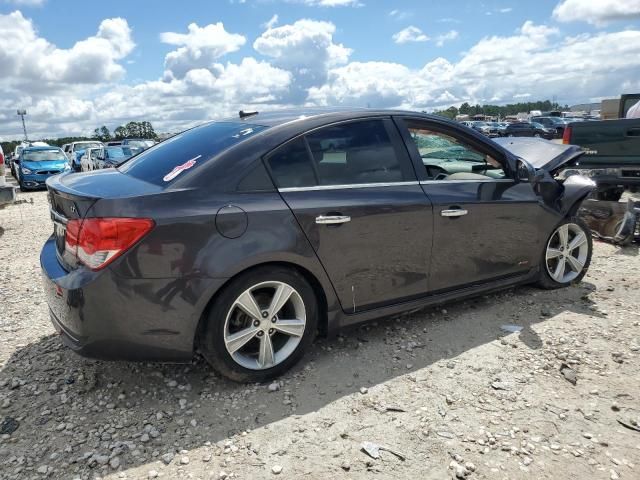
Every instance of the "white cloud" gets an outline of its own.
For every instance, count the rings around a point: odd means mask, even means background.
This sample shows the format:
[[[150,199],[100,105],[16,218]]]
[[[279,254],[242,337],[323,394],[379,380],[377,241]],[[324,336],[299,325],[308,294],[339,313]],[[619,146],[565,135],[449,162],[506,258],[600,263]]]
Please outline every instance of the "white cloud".
[[[618,20],[628,20],[640,17],[640,0],[562,0],[553,11],[553,18],[561,22],[583,21],[594,25],[601,26],[607,23]]]
[[[498,9],[498,12],[501,13],[508,13],[512,11],[514,9],[510,7],[504,7],[506,8],[502,8]]]
[[[96,35],[77,42],[70,49],[61,49],[38,36],[32,22],[24,17],[21,12],[17,11],[6,15],[0,15],[0,30],[4,39],[0,43],[0,87],[9,90],[13,88],[40,90],[50,90],[68,85],[108,83],[119,79],[124,75],[124,69],[117,61],[127,56],[135,47],[127,21],[121,18],[115,18],[103,20]]]
[[[394,9],[390,11],[388,15],[394,19],[399,21],[408,19],[409,18],[413,16],[413,13],[409,11],[405,10]]]
[[[292,87],[292,100],[303,101],[308,87],[320,85],[326,81],[327,72],[329,68],[346,63],[351,55],[352,50],[334,42],[335,25],[329,22],[302,19],[290,24],[268,29],[254,41],[253,46],[256,51],[263,55],[272,59],[275,66],[290,71],[294,79]]]
[[[24,6],[28,7],[35,6],[41,6],[47,1],[45,0],[6,0],[6,3],[10,3],[19,6]]]
[[[526,22],[511,35],[487,36],[453,58],[431,58],[425,48],[422,68],[381,61],[350,61],[352,50],[336,41],[336,26],[329,22],[306,19],[280,26],[272,23],[253,43],[257,58],[249,55],[239,61],[227,61],[224,56],[241,48],[245,41],[242,35],[227,32],[221,24],[201,27],[195,25],[184,33],[166,33],[163,39],[176,48],[169,59],[185,59],[181,66],[176,60],[167,74],[154,80],[130,84],[114,83],[125,74],[121,64],[126,62],[134,44],[128,24],[122,19],[104,20],[95,35],[80,41],[68,49],[60,49],[38,36],[32,23],[17,12],[0,17],[0,30],[3,34],[0,50],[0,132],[4,138],[19,137],[21,128],[15,109],[24,107],[29,111],[28,128],[33,137],[89,133],[96,127],[104,124],[111,128],[131,120],[150,120],[158,131],[176,131],[211,119],[234,114],[241,109],[263,110],[302,105],[339,105],[406,108],[419,110],[446,107],[466,101],[473,103],[504,103],[525,99],[545,99],[555,97],[562,103],[573,103],[640,90],[640,29],[564,36],[558,28]],[[436,37],[435,43],[456,38],[450,30]]]
[[[414,26],[410,26],[394,34],[392,37],[395,43],[400,44],[411,42],[425,42],[429,40],[428,36],[422,32],[422,30]]]
[[[436,38],[436,45],[440,47],[444,45],[445,42],[454,40],[458,38],[459,34],[459,32],[455,30],[451,30],[443,34],[438,35]]]
[[[440,57],[427,63],[422,69],[414,70],[400,64],[381,62],[356,62],[331,70],[326,84],[310,91],[310,100],[321,105],[341,104],[345,105],[423,109],[448,106],[465,101],[473,103],[506,103],[515,99],[524,92],[537,99],[557,97],[559,101],[568,103],[582,101],[586,98],[619,94],[629,83],[628,78],[640,78],[640,31],[631,30],[561,39],[556,28],[525,22],[516,34],[507,37],[495,36],[482,39],[466,52],[457,63]]]
[[[261,26],[266,29],[270,29],[276,26],[279,20],[279,18],[278,14],[274,14],[270,19]]]
[[[241,35],[227,32],[221,22],[200,27],[195,23],[191,23],[188,27],[188,33],[165,32],[160,34],[160,40],[164,43],[179,46],[179,48],[167,54],[165,58],[166,76],[174,78],[182,78],[189,70],[197,68],[207,68],[213,65],[217,59],[229,53],[239,50],[246,42],[246,38]]]

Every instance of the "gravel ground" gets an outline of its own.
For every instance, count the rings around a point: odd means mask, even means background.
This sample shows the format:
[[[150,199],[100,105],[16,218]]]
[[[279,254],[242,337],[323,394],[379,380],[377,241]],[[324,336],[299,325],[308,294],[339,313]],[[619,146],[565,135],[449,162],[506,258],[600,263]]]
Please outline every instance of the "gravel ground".
[[[0,478],[166,478],[269,478],[322,479],[330,478],[513,479],[640,479],[640,288],[638,247],[619,248],[596,241],[592,268],[582,284],[556,292],[526,287],[386,320],[345,332],[333,341],[319,339],[304,360],[293,371],[270,385],[238,385],[220,378],[198,357],[189,365],[139,364],[95,361],[80,358],[61,345],[50,324],[40,282],[38,254],[51,229],[45,192],[18,194],[22,203],[0,210],[0,433]],[[374,460],[361,449],[364,441],[385,447]],[[523,328],[514,334],[501,329],[505,323]]]

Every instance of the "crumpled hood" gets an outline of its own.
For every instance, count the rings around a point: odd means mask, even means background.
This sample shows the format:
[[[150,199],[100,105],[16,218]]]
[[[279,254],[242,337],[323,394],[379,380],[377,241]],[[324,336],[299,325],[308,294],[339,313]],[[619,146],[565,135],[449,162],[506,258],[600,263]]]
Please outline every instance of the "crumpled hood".
[[[560,168],[574,161],[585,153],[579,146],[556,143],[544,139],[533,137],[503,137],[494,139],[493,140],[505,149],[517,156],[525,160],[533,166],[538,169],[542,168],[552,173]]]

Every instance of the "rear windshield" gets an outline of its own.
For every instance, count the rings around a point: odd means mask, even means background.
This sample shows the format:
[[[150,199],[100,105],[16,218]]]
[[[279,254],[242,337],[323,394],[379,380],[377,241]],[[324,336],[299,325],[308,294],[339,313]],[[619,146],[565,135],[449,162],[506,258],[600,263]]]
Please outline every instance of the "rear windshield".
[[[160,185],[167,185],[180,176],[187,170],[200,166],[219,153],[267,128],[259,125],[252,125],[230,122],[219,122],[206,124],[189,130],[170,138],[139,154],[119,167],[120,171],[145,181]]]
[[[52,149],[50,150],[26,151],[23,154],[23,159],[26,161],[66,161],[66,158],[62,151],[58,149]]]

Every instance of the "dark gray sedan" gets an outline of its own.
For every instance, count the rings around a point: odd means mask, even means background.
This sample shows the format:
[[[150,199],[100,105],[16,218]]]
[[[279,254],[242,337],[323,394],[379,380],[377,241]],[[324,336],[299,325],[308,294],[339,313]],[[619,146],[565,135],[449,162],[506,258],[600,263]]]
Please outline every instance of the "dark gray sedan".
[[[173,361],[189,361],[197,348],[219,372],[238,381],[262,381],[284,372],[298,361],[317,333],[330,334],[342,327],[428,305],[459,299],[519,284],[536,283],[545,288],[558,288],[580,281],[588,268],[592,250],[590,231],[576,215],[578,206],[594,187],[593,182],[574,175],[565,179],[557,173],[581,154],[578,148],[564,145],[524,147],[531,162],[517,156],[483,135],[441,118],[407,111],[361,110],[286,111],[246,115],[196,127],[154,146],[114,169],[61,175],[47,180],[54,231],[41,252],[41,262],[52,322],[66,344],[79,353],[98,358]]]

